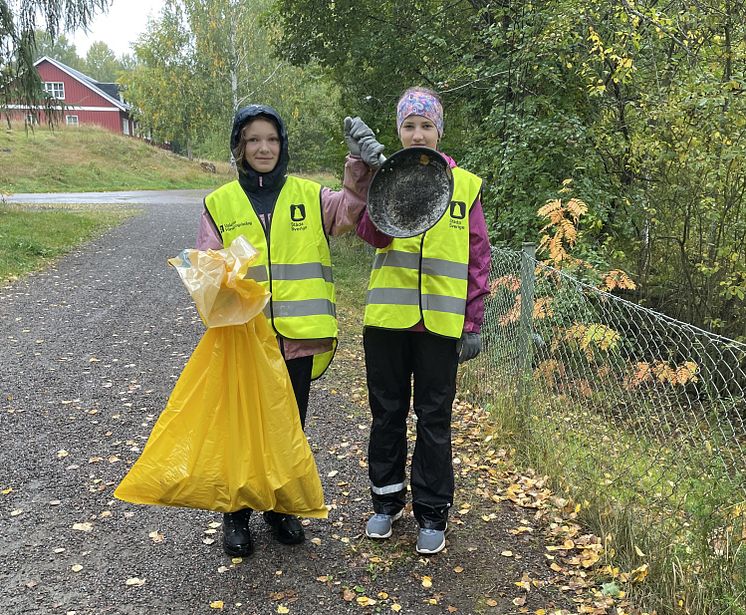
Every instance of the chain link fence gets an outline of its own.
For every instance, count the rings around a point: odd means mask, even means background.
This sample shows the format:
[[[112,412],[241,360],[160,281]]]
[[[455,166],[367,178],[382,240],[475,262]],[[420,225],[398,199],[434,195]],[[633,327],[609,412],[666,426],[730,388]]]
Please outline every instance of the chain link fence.
[[[536,260],[532,245],[520,252],[500,248],[493,251],[490,298],[486,303],[482,353],[469,367],[460,383],[491,410],[522,460],[553,479],[556,488],[581,506],[581,518],[604,539],[606,563],[621,570],[643,570],[646,580],[630,586],[640,603],[661,613],[746,613],[746,344],[723,338],[622,299]]]

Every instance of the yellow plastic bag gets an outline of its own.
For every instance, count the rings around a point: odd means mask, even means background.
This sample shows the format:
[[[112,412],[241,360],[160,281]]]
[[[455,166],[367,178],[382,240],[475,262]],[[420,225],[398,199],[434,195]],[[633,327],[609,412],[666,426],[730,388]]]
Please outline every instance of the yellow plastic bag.
[[[270,293],[264,288],[251,279],[245,279],[246,272],[258,255],[257,251],[243,236],[239,236],[226,249],[201,251],[193,249],[184,250],[179,256],[168,261],[176,270],[188,290],[205,325],[209,328],[244,324],[261,312],[269,300]]]
[[[307,517],[327,518],[323,492],[313,456],[301,426],[293,389],[273,331],[261,311],[263,304],[260,300],[253,307],[261,306],[253,318],[243,325],[209,327],[186,365],[139,458],[113,493],[117,498],[134,503],[178,506],[231,512],[248,507]],[[240,287],[259,285],[237,274],[247,263],[238,264],[231,282]],[[190,267],[195,267],[202,257],[212,271],[215,252],[208,258],[190,253]],[[225,251],[226,271],[234,271],[230,251]],[[202,306],[203,319],[215,314]]]

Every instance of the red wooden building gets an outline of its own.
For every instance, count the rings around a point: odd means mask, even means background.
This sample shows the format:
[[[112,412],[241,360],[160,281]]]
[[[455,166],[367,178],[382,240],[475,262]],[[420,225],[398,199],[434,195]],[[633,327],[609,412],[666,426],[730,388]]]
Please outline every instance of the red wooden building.
[[[65,124],[69,126],[88,124],[95,124],[117,133],[134,136],[135,123],[130,114],[131,106],[121,99],[119,84],[113,83],[101,83],[82,73],[54,59],[45,56],[36,61],[35,65],[48,95],[61,101],[64,105],[62,116]],[[31,110],[20,106],[15,106],[11,117],[21,121],[44,122],[43,113],[41,118]]]

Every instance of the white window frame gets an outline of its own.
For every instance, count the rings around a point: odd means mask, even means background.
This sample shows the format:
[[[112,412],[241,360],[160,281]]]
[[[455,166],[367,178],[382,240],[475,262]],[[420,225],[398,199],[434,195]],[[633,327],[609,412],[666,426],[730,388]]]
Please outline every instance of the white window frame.
[[[69,126],[79,126],[79,116],[77,115],[66,115],[66,125]]]
[[[44,82],[44,88],[47,93],[51,96],[56,99],[63,100],[65,99],[65,91],[64,82]]]
[[[129,119],[125,118],[122,118],[122,130],[123,134],[129,136],[130,132]]]

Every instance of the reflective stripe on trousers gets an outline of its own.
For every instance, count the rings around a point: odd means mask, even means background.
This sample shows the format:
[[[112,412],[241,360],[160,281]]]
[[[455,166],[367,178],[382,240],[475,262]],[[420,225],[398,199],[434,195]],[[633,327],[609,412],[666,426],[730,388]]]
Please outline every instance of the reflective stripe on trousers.
[[[371,481],[371,491],[378,495],[385,495],[389,494],[398,493],[406,488],[406,483],[402,482],[382,487],[376,487]]]

